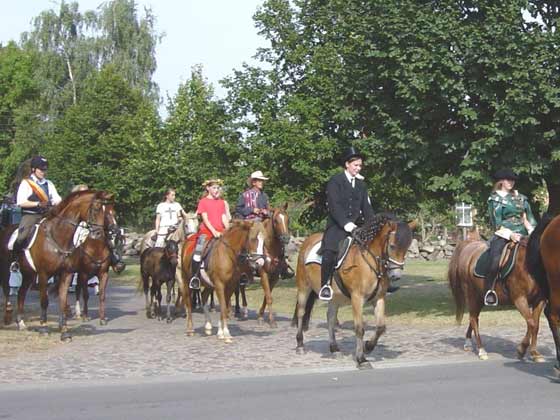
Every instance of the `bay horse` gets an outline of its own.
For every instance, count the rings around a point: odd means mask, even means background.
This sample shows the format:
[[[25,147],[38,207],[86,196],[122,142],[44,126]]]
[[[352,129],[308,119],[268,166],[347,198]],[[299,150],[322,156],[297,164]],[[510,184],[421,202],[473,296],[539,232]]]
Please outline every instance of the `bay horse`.
[[[227,323],[229,313],[231,296],[237,287],[241,273],[247,270],[247,261],[251,260],[260,240],[257,227],[252,222],[235,221],[219,238],[215,239],[213,244],[207,244],[213,247],[207,259],[205,270],[212,284],[210,285],[203,281],[204,288],[202,298],[205,317],[205,334],[212,335],[212,326],[207,301],[212,291],[216,293],[220,307],[220,319],[218,328],[217,337],[227,343],[231,343],[232,339]],[[192,255],[195,247],[184,244],[183,248],[182,261],[182,277],[179,288],[186,311],[186,333],[190,336],[194,335],[192,319],[192,307],[191,290],[188,286],[192,276],[191,269]]]
[[[271,209],[271,216],[262,221],[264,236],[264,254],[265,262],[258,272],[263,290],[264,295],[262,304],[258,312],[257,319],[260,324],[263,320],[265,310],[268,306],[269,316],[269,325],[276,328],[276,323],[272,309],[272,290],[279,280],[280,272],[280,265],[285,263],[285,247],[290,241],[289,218],[287,211],[288,206],[287,202],[284,206]],[[248,312],[247,307],[246,290],[246,286],[240,286],[235,293],[235,311],[236,315],[241,314],[239,303],[239,294],[241,294],[243,306],[243,317],[247,318]]]
[[[113,202],[105,204],[105,228],[102,237],[98,238],[87,237],[84,243],[78,248],[79,252],[73,254],[71,264],[77,271],[78,276],[75,293],[76,298],[75,311],[75,318],[81,318],[85,321],[89,321],[88,310],[89,293],[88,280],[95,275],[99,280],[99,319],[100,325],[106,325],[108,321],[105,314],[106,306],[106,293],[109,277],[109,270],[111,266],[117,274],[122,272],[126,266],[122,259],[122,247],[124,240],[122,230],[117,223]],[[83,298],[83,308],[80,307],[80,294]]]
[[[76,271],[72,266],[73,254],[79,252],[79,246],[74,245],[73,238],[80,222],[85,222],[85,226],[88,230],[88,237],[96,239],[101,238],[104,233],[106,217],[105,212],[106,205],[113,203],[113,195],[103,191],[88,190],[72,193],[49,211],[37,229],[36,238],[29,251],[35,268],[31,266],[23,252],[18,255],[18,259],[23,281],[17,296],[17,312],[16,317],[18,328],[24,329],[25,325],[23,317],[24,309],[24,303],[27,292],[36,277],[39,288],[41,305],[40,326],[40,333],[47,333],[48,279],[53,276],[58,276],[59,318],[59,325],[61,332],[61,340],[66,341],[71,340],[71,335],[68,330],[66,317],[67,293],[71,278],[71,272]],[[5,322],[11,322],[11,304],[9,297],[8,285],[10,258],[11,253],[8,249],[8,243],[10,236],[17,226],[13,225],[0,232],[0,281],[3,287],[5,298]]]
[[[488,355],[482,344],[479,331],[479,316],[484,304],[484,296],[486,291],[483,278],[475,276],[475,268],[478,258],[487,248],[486,242],[466,240],[458,243],[454,251],[448,266],[448,281],[456,306],[456,319],[459,325],[467,308],[469,313],[469,322],[466,334],[464,349],[468,351],[472,350],[472,333],[474,333],[479,359],[484,360],[488,359]],[[539,326],[539,319],[545,304],[545,298],[541,288],[527,270],[526,266],[527,240],[521,240],[512,271],[503,281],[496,282],[495,290],[498,296],[499,306],[513,304],[525,319],[527,326],[526,334],[516,349],[518,358],[523,360],[528,348],[530,356],[534,362],[543,362],[544,358],[536,349]]]
[[[551,215],[545,214],[533,232],[529,240],[527,260],[527,267],[541,288],[548,302],[544,310],[554,340],[557,360],[554,368],[556,375],[560,376],[560,216],[552,217]]]
[[[341,305],[351,304],[356,338],[355,360],[359,368],[371,367],[363,352],[370,353],[375,347],[380,337],[385,331],[385,295],[391,278],[396,279],[401,277],[405,256],[412,239],[412,229],[414,222],[408,224],[396,221],[393,216],[386,214],[376,214],[362,227],[356,228],[353,234],[354,240],[343,263],[335,273],[345,290],[343,291],[336,281],[332,280],[333,299],[329,301],[327,314],[330,348],[331,353],[340,352],[335,336],[335,327],[338,310]],[[301,355],[305,352],[303,342],[303,331],[308,328],[311,312],[321,286],[321,265],[314,263],[305,263],[311,250],[322,238],[323,233],[317,233],[306,238],[299,251],[296,273],[297,297],[295,315],[297,319],[296,352]],[[370,302],[373,304],[376,321],[376,333],[373,339],[364,342],[363,305]],[[401,226],[400,236],[397,229]]]
[[[162,298],[161,287],[165,282],[167,290],[166,301],[167,305],[166,318],[167,323],[172,322],[171,311],[171,301],[175,280],[175,275],[179,257],[179,246],[176,240],[166,239],[164,248],[156,247],[149,248],[142,253],[140,262],[141,280],[145,297],[145,306],[147,318],[154,318],[157,314],[158,320],[161,320],[161,302]],[[150,297],[147,296],[150,292]]]

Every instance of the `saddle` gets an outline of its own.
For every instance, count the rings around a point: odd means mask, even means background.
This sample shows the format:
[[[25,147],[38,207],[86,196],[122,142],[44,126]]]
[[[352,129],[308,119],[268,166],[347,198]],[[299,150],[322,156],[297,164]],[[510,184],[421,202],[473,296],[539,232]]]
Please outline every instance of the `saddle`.
[[[526,240],[517,243],[509,242],[504,248],[501,255],[498,274],[500,279],[505,280],[512,270],[515,264],[516,258],[518,252],[519,246],[526,243]],[[485,278],[490,266],[490,258],[489,247],[481,254],[476,262],[474,273],[475,276],[481,278]]]
[[[347,256],[350,248],[353,242],[353,238],[348,236],[344,240],[340,242],[338,250],[337,259],[335,269],[340,268]],[[305,259],[305,265],[309,264],[314,263],[321,265],[322,264],[321,247],[321,241],[317,241],[310,249]]]

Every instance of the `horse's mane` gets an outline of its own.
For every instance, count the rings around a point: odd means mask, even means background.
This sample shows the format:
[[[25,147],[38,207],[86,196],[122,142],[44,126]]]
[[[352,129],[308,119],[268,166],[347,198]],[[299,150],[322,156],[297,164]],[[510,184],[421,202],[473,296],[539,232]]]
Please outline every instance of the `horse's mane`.
[[[374,215],[366,221],[364,225],[356,229],[353,235],[359,242],[364,243],[368,243],[372,241],[382,229],[383,226],[389,221],[394,221],[394,216],[389,213],[379,213]]]
[[[62,211],[73,201],[77,198],[83,195],[92,194],[98,195],[100,191],[92,190],[85,190],[83,191],[78,191],[71,193],[67,196],[58,204],[51,209],[48,213],[46,217],[49,220],[57,216],[59,216]]]
[[[525,265],[527,270],[534,278],[538,284],[545,296],[548,298],[550,293],[545,269],[542,260],[540,249],[540,243],[541,237],[546,227],[547,227],[554,217],[546,213],[545,213],[529,237],[525,261]]]

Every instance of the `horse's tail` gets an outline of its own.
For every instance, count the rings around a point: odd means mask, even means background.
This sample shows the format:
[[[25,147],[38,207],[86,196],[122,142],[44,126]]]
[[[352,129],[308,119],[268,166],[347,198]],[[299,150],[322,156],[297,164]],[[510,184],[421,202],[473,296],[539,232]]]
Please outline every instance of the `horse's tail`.
[[[467,241],[463,241],[458,243],[449,262],[447,279],[455,302],[456,310],[456,320],[457,324],[460,324],[463,318],[466,305],[466,298],[462,282],[461,281],[461,276],[459,272],[460,268],[459,264],[462,251],[469,242]]]
[[[318,296],[314,291],[311,291],[306,301],[305,310],[303,318],[303,330],[306,331],[308,330],[311,313]],[[297,314],[298,306],[296,300],[296,303],[291,325],[293,327],[297,327]]]
[[[540,240],[545,229],[553,219],[553,217],[547,213],[545,213],[530,236],[528,242],[525,262],[527,271],[532,275],[546,297],[548,298],[550,293],[546,273],[542,259],[540,249]]]

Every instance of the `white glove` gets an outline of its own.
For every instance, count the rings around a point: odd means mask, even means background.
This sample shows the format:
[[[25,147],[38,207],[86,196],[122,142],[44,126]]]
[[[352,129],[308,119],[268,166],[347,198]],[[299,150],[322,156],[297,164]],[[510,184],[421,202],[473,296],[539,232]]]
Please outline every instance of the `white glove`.
[[[354,223],[350,222],[348,222],[348,223],[344,225],[344,230],[349,233],[350,233],[357,227]]]

